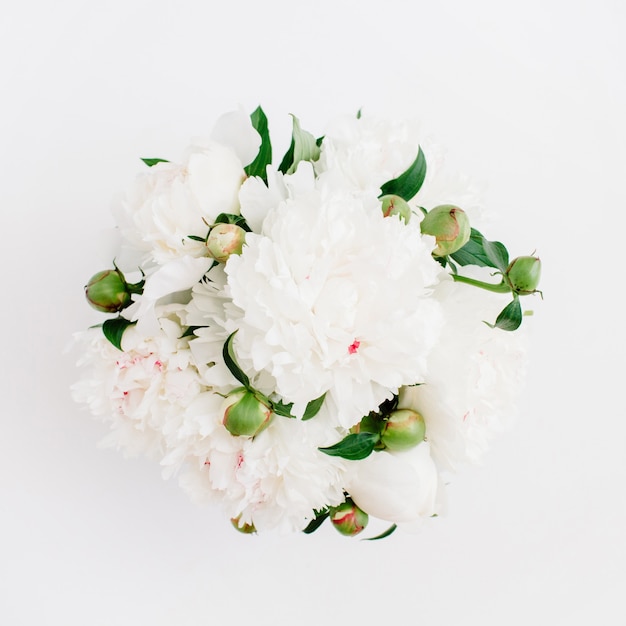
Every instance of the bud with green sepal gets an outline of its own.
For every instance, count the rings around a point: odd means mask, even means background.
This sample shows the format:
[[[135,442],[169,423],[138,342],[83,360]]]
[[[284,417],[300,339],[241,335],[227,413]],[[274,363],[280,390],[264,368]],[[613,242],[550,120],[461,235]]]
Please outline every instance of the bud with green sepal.
[[[254,524],[248,523],[241,523],[241,516],[237,516],[239,517],[232,518],[231,522],[234,528],[243,534],[254,534],[257,532]]]
[[[246,231],[236,224],[224,223],[217,223],[210,231],[206,243],[207,249],[210,256],[220,263],[224,263],[229,259],[232,254],[241,254],[245,239]]]
[[[224,402],[224,410],[223,425],[233,436],[245,436],[254,437],[264,430],[270,423],[273,413],[268,401],[260,394],[250,389],[240,388],[231,393]]]
[[[399,196],[395,195],[385,195],[380,198],[382,205],[382,210],[384,217],[394,216],[398,216],[406,223],[408,223],[411,217],[412,212],[407,202]]]
[[[93,276],[84,287],[86,299],[93,308],[101,312],[108,313],[114,313],[122,310],[131,304],[131,294],[138,294],[142,293],[145,281],[143,280],[135,284],[131,284],[127,282],[122,272],[116,267],[113,269],[105,270],[97,273]]]
[[[407,450],[414,447],[423,441],[425,436],[425,423],[421,414],[411,409],[397,409],[390,414],[384,421],[381,436],[381,441],[387,449],[394,451],[400,451]]]
[[[441,257],[452,254],[460,249],[469,241],[471,229],[467,214],[461,209],[453,205],[439,205],[428,212],[420,224],[422,234],[434,236],[437,244],[433,251],[434,256]]]
[[[507,268],[505,274],[505,279],[513,292],[519,295],[528,295],[538,292],[537,287],[540,281],[541,269],[541,262],[539,258],[531,256],[522,256],[514,259]]]
[[[354,536],[360,533],[367,526],[369,519],[368,514],[356,505],[351,498],[347,498],[345,502],[335,507],[330,507],[329,512],[329,517],[334,528],[343,535],[350,536]]]

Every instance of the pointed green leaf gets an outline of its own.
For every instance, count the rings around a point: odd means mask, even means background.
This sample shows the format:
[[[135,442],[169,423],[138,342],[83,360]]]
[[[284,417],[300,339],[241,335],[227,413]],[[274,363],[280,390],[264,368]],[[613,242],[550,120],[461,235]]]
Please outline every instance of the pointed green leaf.
[[[158,163],[162,162],[166,163],[170,161],[167,160],[158,158],[141,158],[141,159],[148,167],[152,167]]]
[[[372,541],[379,540],[385,538],[389,536],[397,529],[397,526],[398,525],[394,524],[382,533],[376,536],[369,538],[365,538],[362,540]]]
[[[318,398],[313,400],[308,403],[302,418],[303,421],[313,418],[320,410],[325,398],[325,393]],[[273,412],[284,417],[296,419],[295,417],[291,412],[293,407],[293,403],[286,404],[280,400],[271,402]]]
[[[523,316],[519,299],[516,295],[513,301],[506,306],[500,313],[497,318],[495,324],[490,324],[486,321],[485,323],[492,328],[498,328],[507,331],[514,331],[521,325]]]
[[[300,161],[316,161],[319,157],[320,153],[320,149],[314,136],[306,131],[302,130],[298,118],[292,115],[293,123],[293,127],[291,144],[278,169],[282,174],[291,174],[295,172]]]
[[[220,213],[215,219],[214,224],[223,223],[229,224],[233,224],[238,226],[247,232],[252,232],[246,221],[244,217],[240,215],[224,213]]]
[[[508,251],[502,243],[498,242],[490,242],[478,231],[472,228],[469,241],[459,250],[450,255],[460,266],[471,265],[475,265],[483,267],[492,267],[504,272],[508,264]]]
[[[244,168],[245,172],[248,176],[257,176],[267,183],[267,177],[266,168],[272,161],[272,149],[268,126],[268,120],[260,105],[251,115],[252,125],[259,134],[261,138],[261,144],[257,155],[253,162],[248,165]]]
[[[121,343],[124,331],[130,326],[135,324],[137,322],[132,322],[122,317],[106,320],[102,325],[102,329],[105,336],[110,342],[113,345],[120,350],[122,350]]]
[[[380,439],[379,433],[370,433],[364,432],[350,434],[342,440],[332,446],[318,449],[328,455],[333,456],[338,456],[350,460],[360,460],[365,458],[371,454]]]
[[[427,166],[424,154],[420,146],[416,159],[407,170],[395,179],[389,181],[381,186],[381,196],[386,195],[396,195],[408,201],[416,195],[420,189],[425,179]]]
[[[227,339],[224,344],[222,353],[225,363],[229,370],[233,375],[246,389],[251,390],[249,378],[238,365],[234,351],[233,344],[234,335],[239,331],[234,331]]]
[[[489,259],[493,264],[493,266],[504,273],[509,265],[509,256],[508,251],[504,245],[500,242],[494,241],[494,243],[483,238],[483,247],[486,254]]]
[[[326,393],[318,398],[313,400],[308,403],[303,416],[302,420],[305,421],[310,419],[316,416],[319,412],[322,406],[325,399]]]
[[[181,338],[189,337],[194,336],[195,331],[201,328],[205,328],[202,326],[188,326],[185,331],[180,337]]]
[[[295,416],[291,412],[292,406],[293,408],[293,403],[284,404],[281,400],[278,401],[271,401],[272,409],[275,414],[285,417],[295,419]]]
[[[315,518],[302,530],[306,534],[310,534],[317,530],[321,525],[329,516],[329,510],[324,510],[317,513]]]

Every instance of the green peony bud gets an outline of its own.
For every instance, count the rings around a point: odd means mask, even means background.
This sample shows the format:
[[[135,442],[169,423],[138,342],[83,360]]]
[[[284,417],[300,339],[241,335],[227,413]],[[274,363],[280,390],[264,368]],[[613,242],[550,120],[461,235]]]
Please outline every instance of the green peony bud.
[[[271,420],[273,414],[271,408],[257,397],[255,393],[246,389],[242,389],[233,393],[226,398],[223,423],[227,430],[234,436],[248,436],[253,437],[258,434],[268,426]]]
[[[414,447],[424,440],[425,432],[425,423],[423,417],[418,412],[408,409],[397,409],[391,413],[385,422],[381,435],[381,441],[389,450],[398,451],[406,450]]]
[[[225,263],[232,254],[241,254],[246,234],[245,230],[235,224],[223,223],[218,223],[211,229],[206,243],[209,255],[219,262]]]
[[[117,313],[131,304],[131,291],[124,278],[123,274],[117,269],[112,269],[99,272],[93,276],[85,286],[85,295],[90,305],[96,310],[107,313]]]
[[[244,534],[253,534],[257,532],[255,526],[252,524],[245,523],[241,524],[240,517],[242,516],[237,516],[239,517],[232,518],[231,521],[232,524],[235,529]]]
[[[329,512],[329,517],[335,529],[343,535],[354,536],[358,534],[367,526],[369,519],[368,514],[362,510],[349,498],[345,502],[336,507],[330,507]]]
[[[535,293],[540,280],[541,270],[541,262],[539,258],[530,256],[522,256],[514,259],[509,265],[505,273],[506,279],[513,291],[519,295],[526,295]]]
[[[453,205],[440,205],[428,212],[420,224],[422,233],[435,236],[437,244],[433,252],[433,256],[445,256],[453,253],[460,249],[470,240],[471,229],[468,217],[463,210]]]
[[[380,198],[382,205],[382,211],[385,218],[394,215],[396,215],[403,219],[405,223],[408,223],[411,217],[411,210],[407,202],[399,196],[393,195],[385,195]]]

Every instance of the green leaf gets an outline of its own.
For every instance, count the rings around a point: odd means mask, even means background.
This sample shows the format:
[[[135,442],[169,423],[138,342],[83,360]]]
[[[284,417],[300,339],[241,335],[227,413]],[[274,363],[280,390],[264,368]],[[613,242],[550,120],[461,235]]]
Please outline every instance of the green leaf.
[[[372,541],[379,540],[385,538],[389,536],[397,529],[397,526],[398,525],[394,524],[382,533],[376,536],[369,538],[365,538],[362,540]]]
[[[500,270],[505,271],[508,265],[508,251],[502,243],[489,241],[478,231],[472,228],[469,241],[459,250],[450,255],[459,265],[475,265],[483,267],[492,267]]]
[[[187,239],[188,238],[195,241],[206,243],[207,239],[206,237],[202,237],[194,235],[187,235]]]
[[[324,510],[317,513],[315,518],[302,530],[306,534],[310,534],[317,530],[321,525],[329,516],[329,510]]]
[[[238,226],[247,232],[252,232],[246,221],[244,217],[240,215],[224,213],[220,213],[215,219],[214,224],[223,223],[229,224],[233,224]]]
[[[291,174],[295,172],[300,161],[316,161],[319,157],[320,153],[320,149],[313,135],[301,129],[299,119],[292,115],[293,121],[292,140],[289,148],[278,168],[281,173],[286,174]]]
[[[124,331],[130,326],[135,324],[137,322],[132,322],[122,317],[106,320],[102,325],[102,329],[106,339],[110,341],[110,343],[120,350],[122,350],[121,343]]]
[[[195,331],[201,328],[204,328],[204,326],[189,326],[185,331],[180,337],[180,338],[191,337],[189,336],[194,336]]]
[[[396,178],[387,182],[381,186],[381,196],[386,195],[396,195],[408,201],[416,195],[420,189],[425,179],[427,166],[424,154],[420,146],[416,159],[406,171]]]
[[[148,167],[152,167],[158,163],[162,162],[166,163],[170,161],[167,160],[158,158],[141,158],[141,159]]]
[[[369,456],[372,452],[380,439],[379,433],[365,433],[354,433],[347,436],[341,441],[332,446],[318,449],[328,455],[333,456],[338,456],[350,460],[360,460]]]
[[[268,120],[260,105],[251,115],[252,125],[261,137],[261,144],[257,155],[253,162],[248,165],[243,169],[248,176],[258,176],[267,184],[267,177],[266,168],[272,161],[272,149],[268,126]]]
[[[323,394],[323,395],[313,400],[308,403],[303,416],[302,420],[305,421],[310,419],[316,416],[319,412],[322,406],[325,399],[326,393]]]
[[[500,313],[497,318],[495,324],[490,324],[486,321],[485,323],[492,328],[498,328],[507,331],[514,331],[521,325],[523,316],[519,299],[516,295],[513,301],[506,306]]]
[[[238,365],[236,359],[233,346],[233,341],[235,334],[239,331],[234,331],[227,339],[224,344],[222,353],[225,363],[229,370],[233,375],[246,389],[251,390],[250,381],[248,377]]]
[[[285,417],[295,419],[295,416],[291,412],[292,406],[293,408],[293,403],[286,404],[279,400],[280,401],[272,401],[272,409],[275,414]]]
[[[318,398],[313,400],[308,403],[302,418],[303,421],[313,418],[320,410],[325,398],[325,393]],[[295,419],[295,417],[291,412],[294,403],[285,404],[280,400],[271,402],[273,412],[284,417]]]

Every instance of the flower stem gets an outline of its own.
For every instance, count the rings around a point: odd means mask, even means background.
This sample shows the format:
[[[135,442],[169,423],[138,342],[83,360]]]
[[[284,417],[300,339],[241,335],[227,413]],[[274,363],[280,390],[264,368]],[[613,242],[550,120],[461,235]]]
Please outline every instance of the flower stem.
[[[478,287],[490,291],[497,293],[507,293],[511,291],[510,286],[503,280],[498,285],[477,280],[457,274],[452,274],[452,278],[457,282],[460,282]]]

